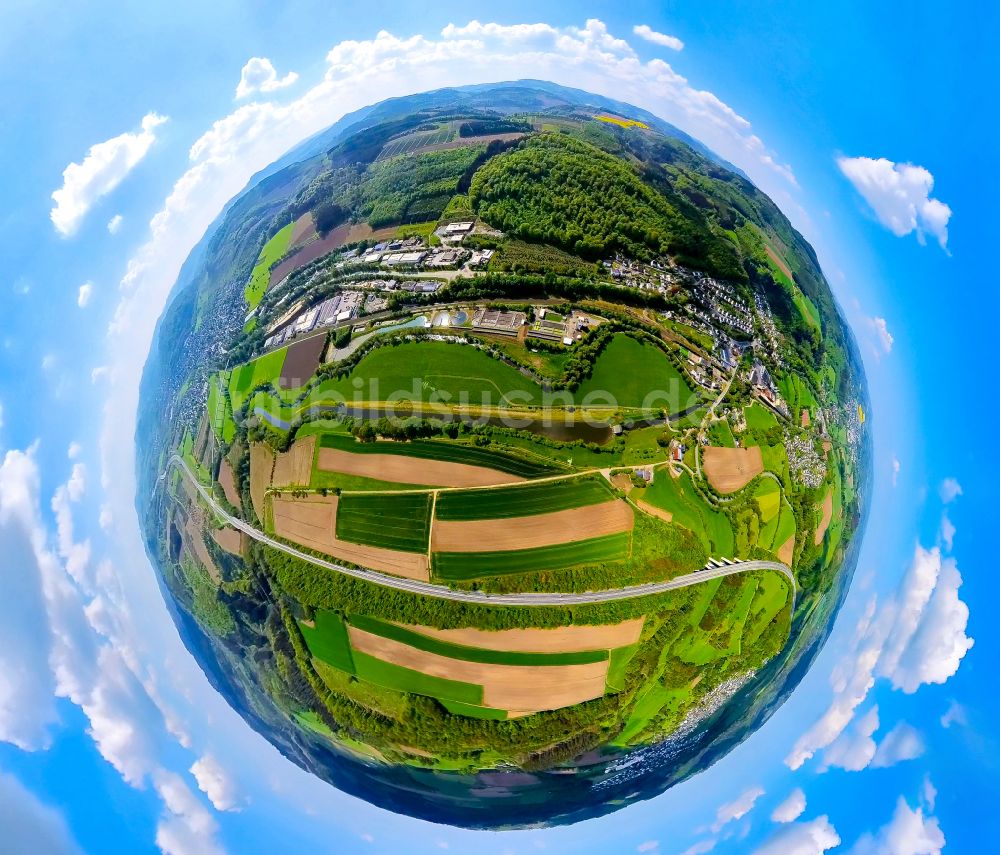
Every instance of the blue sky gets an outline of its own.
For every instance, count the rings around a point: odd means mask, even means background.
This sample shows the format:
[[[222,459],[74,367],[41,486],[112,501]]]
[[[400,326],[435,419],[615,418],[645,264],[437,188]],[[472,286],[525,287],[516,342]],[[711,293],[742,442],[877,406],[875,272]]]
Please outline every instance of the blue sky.
[[[998,127],[989,102],[988,11],[944,16],[934,7],[762,3],[416,4],[303,2],[282,4],[176,3],[79,8],[14,2],[0,34],[0,193],[0,455],[0,767],[0,824],[13,851],[157,852],[286,851],[296,844],[337,852],[835,852],[905,854],[988,851],[999,784],[993,688],[1000,674],[993,605],[1000,588],[990,571],[996,401],[992,376],[998,279],[990,259],[997,181],[987,156]],[[225,201],[289,146],[352,109],[388,96],[447,85],[518,77],[546,78],[629,100],[674,122],[747,171],[809,238],[859,339],[871,384],[876,486],[861,563],[831,640],[800,687],[767,725],[715,767],[654,800],[570,829],[475,835],[397,817],[340,794],[285,761],[216,696],[178,640],[139,541],[132,506],[132,433],[137,383],[155,321],[181,262]],[[250,57],[267,58],[245,75],[250,92],[234,97]]]

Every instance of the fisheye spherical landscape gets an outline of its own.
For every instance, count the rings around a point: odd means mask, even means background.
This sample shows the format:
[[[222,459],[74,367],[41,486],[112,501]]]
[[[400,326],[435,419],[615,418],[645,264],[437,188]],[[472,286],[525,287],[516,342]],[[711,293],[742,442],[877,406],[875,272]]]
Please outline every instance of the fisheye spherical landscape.
[[[139,505],[147,544],[182,636],[220,693],[291,760],[344,790],[396,811],[462,826],[491,828],[577,821],[656,794],[712,764],[764,722],[804,674],[828,632],[854,569],[869,484],[865,382],[856,347],[810,246],[769,198],[695,139],[638,108],[553,84],[522,82],[444,90],[387,101],[346,117],[267,168],[230,204],[189,258],[158,328],[143,382],[139,422]]]

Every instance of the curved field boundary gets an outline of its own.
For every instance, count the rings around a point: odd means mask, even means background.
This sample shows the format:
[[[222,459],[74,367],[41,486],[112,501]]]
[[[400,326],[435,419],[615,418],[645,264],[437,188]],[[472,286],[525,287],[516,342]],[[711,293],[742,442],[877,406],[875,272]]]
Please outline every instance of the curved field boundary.
[[[747,448],[729,448],[709,446],[702,449],[702,468],[710,484],[721,493],[726,494],[735,492],[748,484],[755,477],[764,471],[762,452],[758,445]]]
[[[767,560],[753,560],[708,567],[670,580],[620,588],[578,593],[545,593],[533,592],[502,594],[468,590],[456,590],[444,585],[392,576],[374,571],[343,565],[314,556],[267,535],[245,521],[229,514],[197,480],[184,460],[175,454],[170,459],[168,466],[179,466],[205,502],[220,519],[267,546],[296,558],[326,569],[372,583],[418,595],[460,602],[477,603],[482,605],[561,606],[610,602],[651,596],[739,573],[761,570],[771,570],[781,573],[787,580],[795,596],[797,586],[794,575],[787,565]]]
[[[523,478],[532,478],[553,475],[565,471],[558,467],[533,462],[491,450],[449,442],[429,440],[415,440],[407,442],[389,441],[366,443],[356,441],[352,436],[331,433],[320,435],[320,447],[348,451],[357,454],[391,454],[423,460],[433,460],[486,467]]]
[[[320,447],[317,456],[317,469],[324,471],[377,479],[390,482],[420,486],[430,484],[443,487],[474,487],[516,483],[523,481],[522,477],[482,466],[436,460],[408,458],[394,453],[382,454],[378,453],[358,454],[352,451]]]

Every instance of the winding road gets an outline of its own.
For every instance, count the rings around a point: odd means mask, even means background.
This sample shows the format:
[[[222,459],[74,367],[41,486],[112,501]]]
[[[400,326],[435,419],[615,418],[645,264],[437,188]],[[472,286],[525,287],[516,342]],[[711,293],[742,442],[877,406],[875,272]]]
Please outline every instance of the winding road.
[[[787,566],[779,562],[756,560],[710,565],[701,570],[668,580],[614,589],[578,593],[532,592],[505,594],[453,589],[447,586],[346,566],[311,555],[262,532],[243,520],[228,513],[196,478],[184,460],[173,454],[166,469],[178,465],[197,490],[199,494],[220,520],[265,545],[312,564],[375,584],[416,594],[459,602],[490,605],[533,606],[559,606],[600,603],[630,599],[657,594],[690,586],[709,580],[757,570],[774,570],[783,574],[790,582],[793,593],[793,604],[797,588],[794,576]]]

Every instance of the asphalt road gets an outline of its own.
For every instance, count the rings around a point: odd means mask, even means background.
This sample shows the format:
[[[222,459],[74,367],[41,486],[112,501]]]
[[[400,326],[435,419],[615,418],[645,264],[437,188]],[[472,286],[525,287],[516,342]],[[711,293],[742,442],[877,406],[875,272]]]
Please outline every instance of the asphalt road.
[[[613,589],[575,593],[547,593],[533,592],[501,594],[453,589],[443,585],[404,578],[338,564],[301,551],[258,530],[245,521],[228,513],[196,478],[184,460],[173,454],[167,466],[178,465],[219,519],[256,540],[282,552],[321,567],[376,584],[416,594],[459,602],[494,605],[541,606],[558,606],[599,603],[623,600],[657,594],[740,573],[768,569],[782,573],[790,582],[794,594],[796,587],[795,579],[789,568],[778,562],[755,560],[710,567],[666,581]]]

